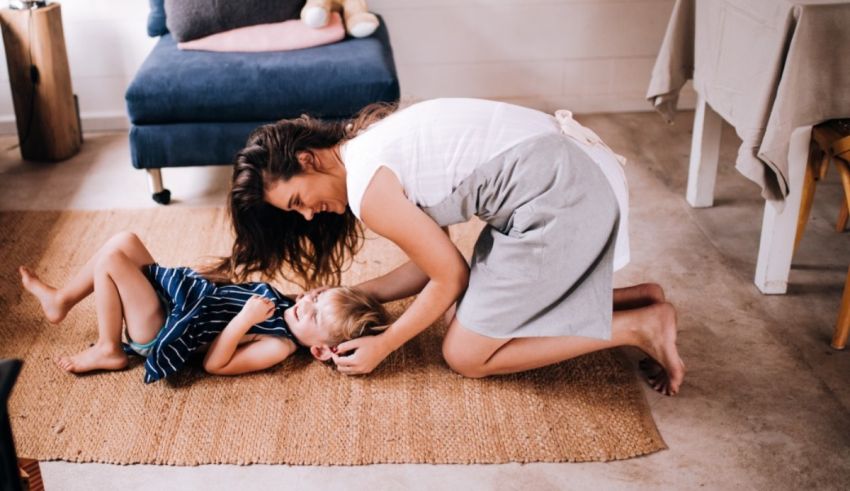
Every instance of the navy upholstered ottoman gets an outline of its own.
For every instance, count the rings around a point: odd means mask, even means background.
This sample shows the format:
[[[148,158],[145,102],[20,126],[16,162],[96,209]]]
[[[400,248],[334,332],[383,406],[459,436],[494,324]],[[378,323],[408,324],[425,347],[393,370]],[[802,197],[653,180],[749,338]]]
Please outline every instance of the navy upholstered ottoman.
[[[154,201],[167,205],[171,192],[163,188],[160,169],[164,167],[231,164],[252,130],[261,124],[305,114],[330,119],[350,118],[362,107],[373,102],[399,100],[399,87],[388,33],[384,24],[369,38],[349,38],[334,44],[293,51],[257,53],[221,53],[179,50],[176,42],[166,30],[163,0],[151,0],[151,11],[148,21],[148,34],[161,38],[142,64],[125,95],[131,126],[129,136],[133,167],[147,170]]]

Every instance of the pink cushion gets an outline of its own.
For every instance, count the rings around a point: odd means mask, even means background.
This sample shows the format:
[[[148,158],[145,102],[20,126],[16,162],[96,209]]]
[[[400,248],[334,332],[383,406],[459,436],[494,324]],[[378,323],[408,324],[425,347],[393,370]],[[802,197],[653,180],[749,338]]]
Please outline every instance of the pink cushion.
[[[257,25],[239,28],[227,31],[190,41],[178,43],[178,48],[182,50],[194,50],[228,52],[248,52],[281,51],[300,49],[329,44],[342,40],[346,36],[340,15],[334,11],[327,26],[319,29],[311,28],[298,19],[275,23]]]

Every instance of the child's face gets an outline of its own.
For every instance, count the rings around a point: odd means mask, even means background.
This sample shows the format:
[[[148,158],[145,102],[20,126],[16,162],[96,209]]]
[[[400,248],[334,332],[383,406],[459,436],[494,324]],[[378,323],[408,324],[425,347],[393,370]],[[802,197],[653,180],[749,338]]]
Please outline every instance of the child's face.
[[[329,289],[316,294],[305,295],[293,306],[285,310],[283,315],[288,327],[294,336],[304,345],[311,348],[318,346],[327,348],[330,343],[331,337],[327,320],[323,324],[322,313],[327,311],[328,306],[332,302],[333,290]]]

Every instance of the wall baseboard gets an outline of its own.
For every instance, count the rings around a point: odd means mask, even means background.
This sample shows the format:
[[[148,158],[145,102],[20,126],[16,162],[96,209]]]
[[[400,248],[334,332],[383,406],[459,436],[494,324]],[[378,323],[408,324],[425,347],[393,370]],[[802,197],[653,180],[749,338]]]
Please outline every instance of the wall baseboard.
[[[551,96],[536,95],[527,97],[494,98],[494,99],[530,107],[549,112],[559,109],[570,109],[576,114],[622,112],[648,112],[653,110],[649,102],[644,99],[630,95],[609,95],[589,96],[555,95]],[[122,112],[104,112],[102,113],[85,113],[81,116],[82,132],[123,131],[129,131],[130,123],[126,114]],[[695,108],[696,94],[690,87],[686,87],[681,92],[678,107],[681,111]],[[14,116],[0,116],[0,135],[14,135],[17,131]],[[412,102],[420,99],[405,95],[402,100]]]
[[[602,96],[580,96],[558,95],[554,96],[536,95],[535,96],[523,97],[497,98],[502,101],[533,108],[546,112],[551,113],[559,109],[567,109],[578,115],[584,114],[638,112],[651,112],[656,111],[646,99],[629,96],[606,95]],[[677,105],[678,110],[692,110],[695,106],[696,96],[682,92]]]
[[[128,131],[130,127],[129,119],[125,113],[90,113],[81,115],[82,132],[121,131]],[[17,133],[15,118],[9,115],[0,117],[0,135],[13,135]]]

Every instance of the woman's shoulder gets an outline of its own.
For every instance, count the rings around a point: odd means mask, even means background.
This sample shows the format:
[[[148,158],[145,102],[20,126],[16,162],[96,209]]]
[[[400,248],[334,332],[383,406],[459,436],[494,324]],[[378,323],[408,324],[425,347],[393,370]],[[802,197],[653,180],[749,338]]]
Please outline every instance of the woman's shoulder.
[[[390,168],[394,174],[399,175],[403,173],[404,158],[399,153],[402,142],[398,141],[404,138],[401,131],[388,131],[382,128],[378,128],[373,132],[372,128],[345,143],[341,148],[341,153],[346,171],[346,186],[348,205],[356,217],[360,219],[360,206],[362,198],[378,170],[382,167]],[[382,121],[376,124],[385,123]]]
[[[361,168],[359,172],[350,173],[347,179],[347,192],[348,206],[357,218],[362,221],[361,209],[363,200],[367,192],[372,193],[385,194],[389,192],[394,192],[392,186],[388,186],[384,183],[389,183],[392,185],[402,182],[402,175],[398,168],[387,161],[377,161],[372,165]],[[388,179],[376,179],[383,169]],[[403,188],[400,192],[404,193]]]

